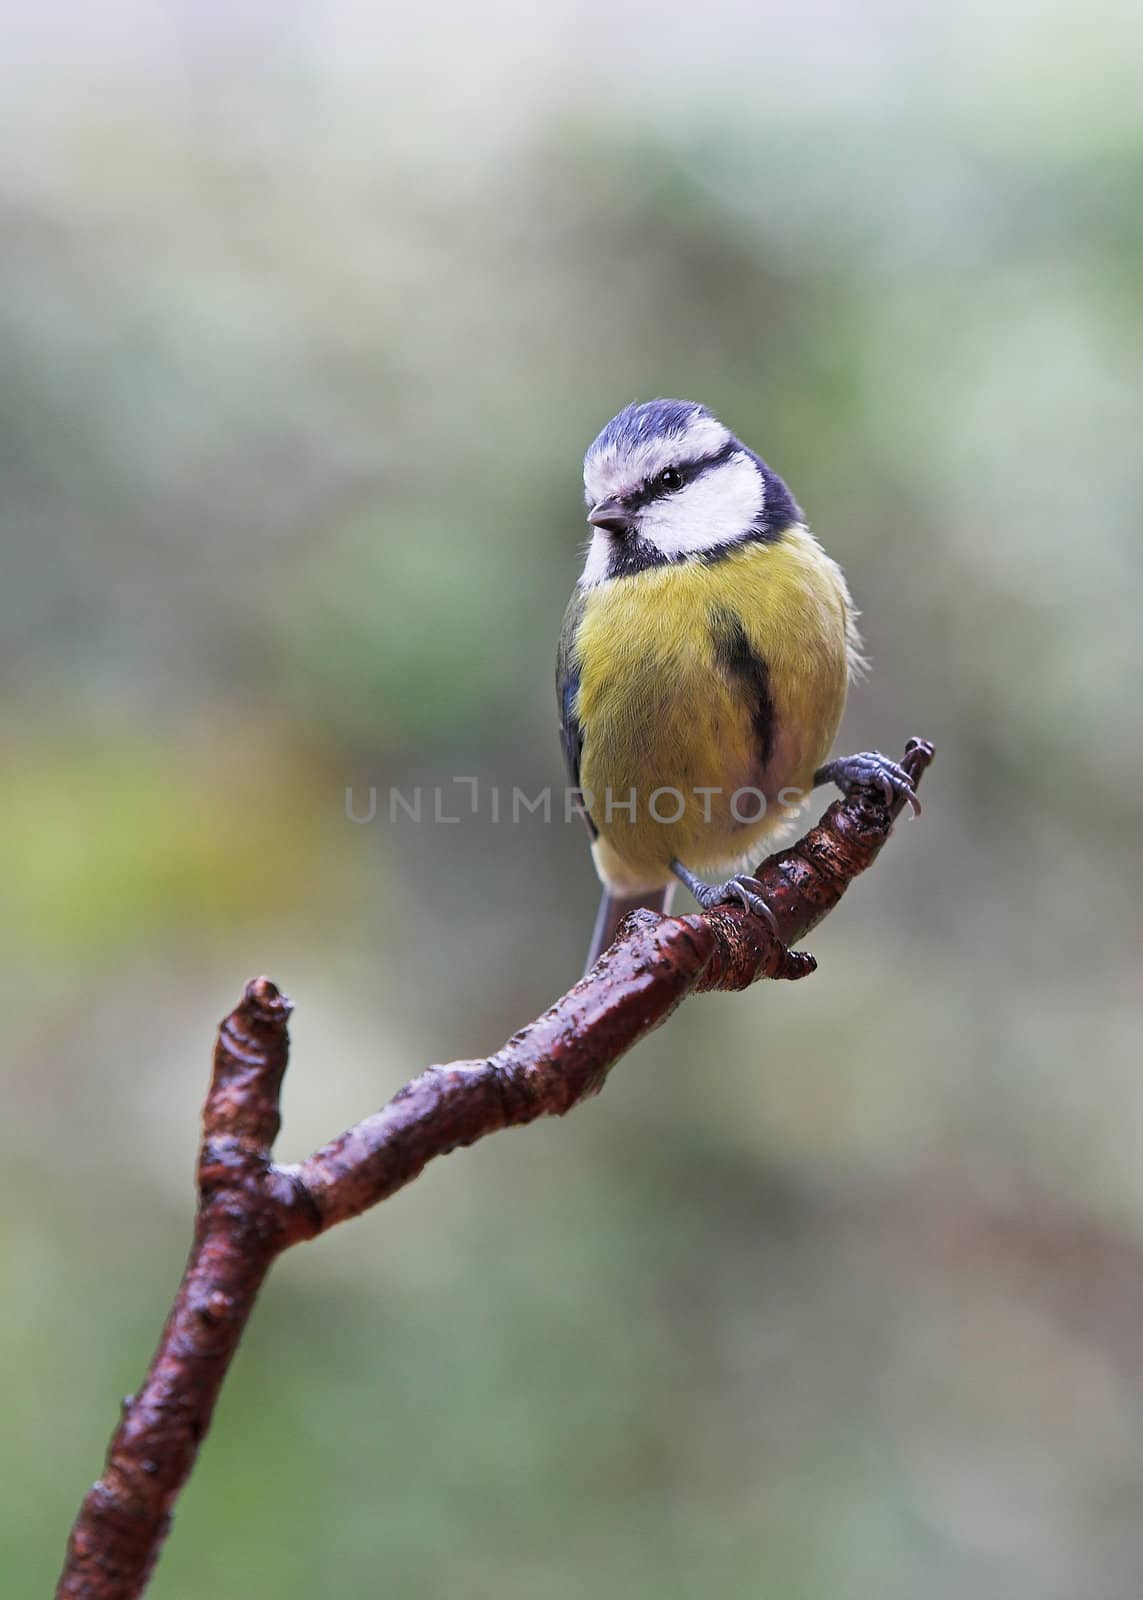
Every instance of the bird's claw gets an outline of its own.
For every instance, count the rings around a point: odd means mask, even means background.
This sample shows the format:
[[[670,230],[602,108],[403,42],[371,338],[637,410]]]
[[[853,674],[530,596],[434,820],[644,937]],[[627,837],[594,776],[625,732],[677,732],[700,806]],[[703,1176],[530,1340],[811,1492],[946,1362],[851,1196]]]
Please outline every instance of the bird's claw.
[[[764,886],[759,879],[748,874],[737,874],[720,884],[709,884],[698,878],[675,858],[671,863],[671,870],[688,888],[704,911],[710,911],[722,905],[740,904],[765,925],[771,940],[771,976],[792,979],[804,977],[817,968],[813,955],[788,949],[779,931],[774,911],[766,900]]]
[[[778,929],[775,914],[764,897],[763,885],[755,877],[745,874],[739,874],[712,888],[719,897],[711,903],[716,904],[738,902],[765,923],[773,937],[778,938]]]
[[[916,817],[921,814],[921,804],[915,792],[911,776],[904,768],[878,752],[864,752],[830,761],[815,774],[815,783],[833,782],[845,794],[858,787],[878,787],[887,807],[898,799],[906,801]]]
[[[738,903],[763,921],[775,939],[779,939],[776,918],[765,897],[764,887],[758,879],[747,874],[738,874],[719,884],[708,884],[698,878],[676,859],[671,865],[674,872],[689,889],[703,910],[709,911],[720,905]]]

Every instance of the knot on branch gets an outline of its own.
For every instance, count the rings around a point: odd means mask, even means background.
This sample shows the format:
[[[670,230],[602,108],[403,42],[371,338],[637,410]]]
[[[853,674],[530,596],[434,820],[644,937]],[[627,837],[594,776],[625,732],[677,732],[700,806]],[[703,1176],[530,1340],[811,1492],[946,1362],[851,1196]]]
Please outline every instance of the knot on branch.
[[[711,935],[712,946],[709,958],[695,985],[697,992],[732,991],[742,990],[763,979],[797,980],[813,974],[817,967],[816,958],[808,952],[796,951],[774,936],[759,918],[739,907],[721,906],[704,916]]]

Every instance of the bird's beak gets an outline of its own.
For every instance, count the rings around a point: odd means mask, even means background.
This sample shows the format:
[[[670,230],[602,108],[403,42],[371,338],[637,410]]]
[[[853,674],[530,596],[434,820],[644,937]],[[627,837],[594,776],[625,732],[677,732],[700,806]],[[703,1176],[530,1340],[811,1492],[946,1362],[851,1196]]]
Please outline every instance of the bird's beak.
[[[616,499],[606,499],[597,503],[588,514],[587,519],[588,523],[606,532],[622,537],[632,533],[634,526],[634,518]]]

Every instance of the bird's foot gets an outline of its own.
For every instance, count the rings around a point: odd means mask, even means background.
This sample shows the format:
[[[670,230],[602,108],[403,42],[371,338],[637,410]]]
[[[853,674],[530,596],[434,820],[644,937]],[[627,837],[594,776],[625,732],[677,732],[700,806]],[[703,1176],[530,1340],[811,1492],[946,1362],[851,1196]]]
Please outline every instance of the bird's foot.
[[[867,787],[878,789],[886,805],[892,805],[897,798],[908,802],[914,815],[921,815],[921,804],[915,793],[912,780],[904,768],[878,752],[864,752],[829,761],[817,771],[814,778],[815,786],[832,782],[846,795],[856,788]]]
[[[765,898],[763,886],[758,879],[746,874],[738,874],[719,884],[709,884],[698,878],[676,859],[671,861],[671,870],[690,891],[704,911],[720,905],[738,903],[765,922],[774,939],[780,938],[774,913]]]

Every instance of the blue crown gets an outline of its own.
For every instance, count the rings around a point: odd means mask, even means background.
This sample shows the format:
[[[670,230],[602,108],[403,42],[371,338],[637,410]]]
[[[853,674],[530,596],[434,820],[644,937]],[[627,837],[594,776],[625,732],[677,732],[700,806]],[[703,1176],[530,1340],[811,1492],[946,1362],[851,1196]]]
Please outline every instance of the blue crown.
[[[660,398],[644,403],[633,403],[627,406],[605,425],[589,449],[589,456],[610,448],[619,453],[625,453],[653,439],[664,438],[681,438],[698,419],[712,416],[707,408],[697,403],[675,399]]]

